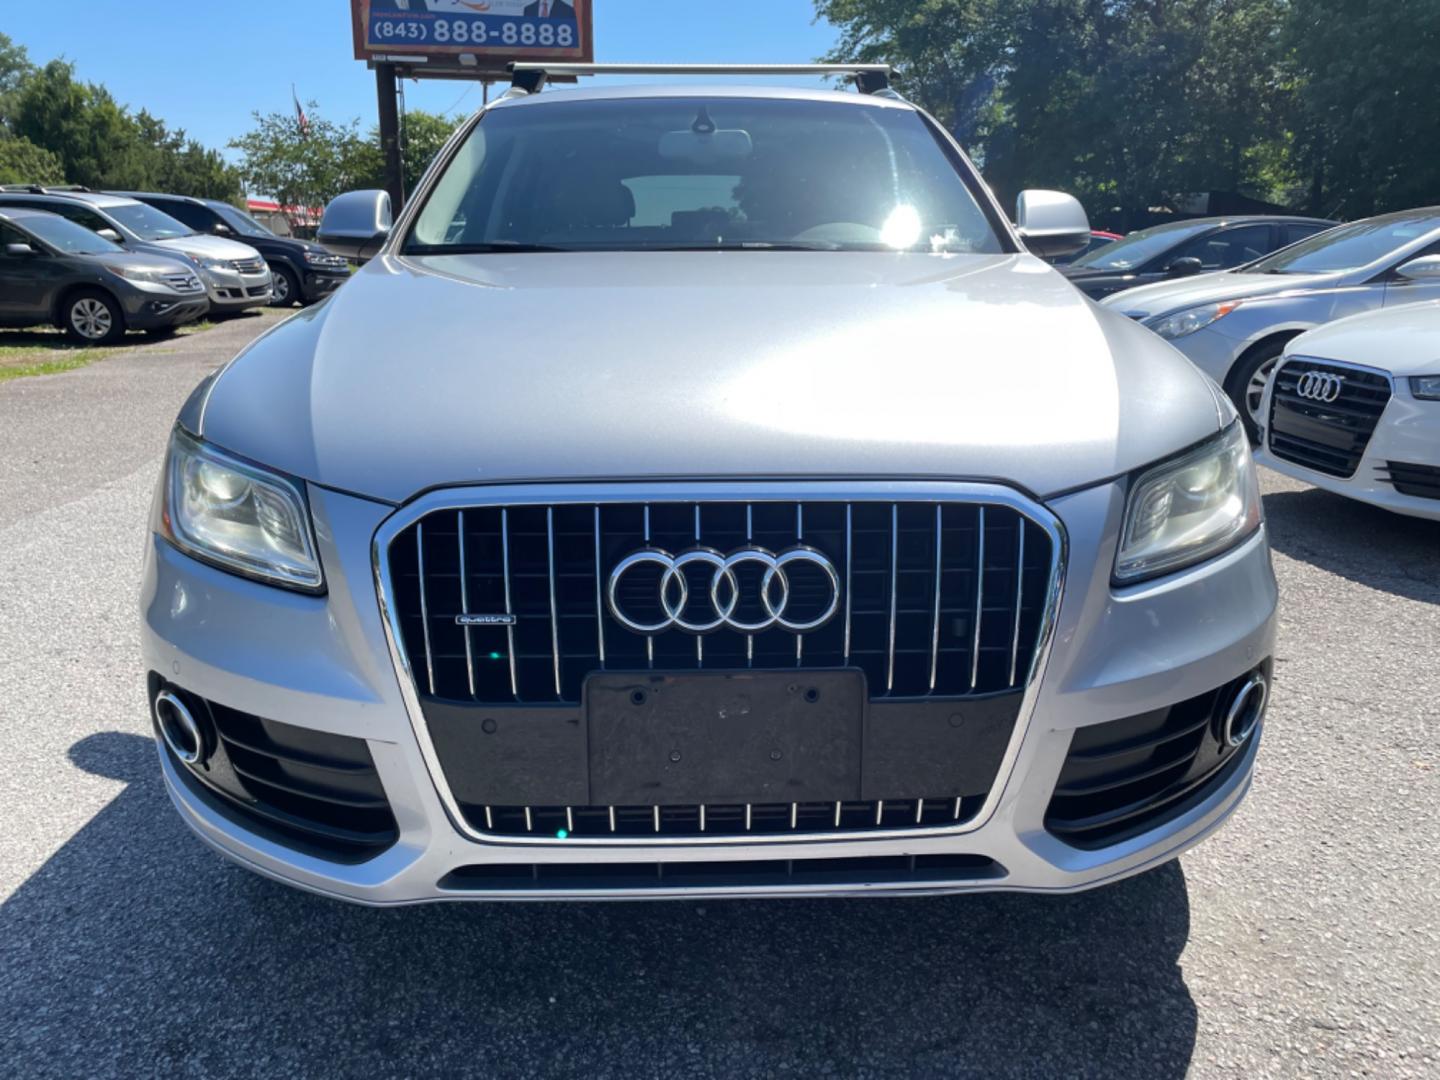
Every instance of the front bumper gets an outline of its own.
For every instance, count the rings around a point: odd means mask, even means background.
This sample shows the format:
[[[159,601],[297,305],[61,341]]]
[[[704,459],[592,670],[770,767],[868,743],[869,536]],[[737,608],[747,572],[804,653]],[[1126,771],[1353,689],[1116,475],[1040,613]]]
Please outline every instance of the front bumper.
[[[1407,516],[1440,521],[1440,498],[1401,493],[1390,476],[1393,464],[1421,466],[1429,470],[1440,470],[1440,402],[1420,401],[1409,395],[1404,377],[1390,377],[1394,390],[1355,471],[1350,477],[1332,476],[1279,457],[1268,448],[1268,429],[1255,451],[1256,461],[1273,470],[1330,492]],[[1268,388],[1263,403],[1263,414],[1269,417],[1271,392]]]
[[[244,274],[231,270],[218,270],[203,266],[199,272],[206,288],[210,311],[231,312],[268,304],[272,294],[272,278],[268,267],[258,273]]]
[[[139,330],[160,329],[193,321],[205,315],[211,305],[205,293],[181,294],[166,290],[143,291],[135,290],[123,298],[127,328]]]
[[[314,302],[331,294],[348,280],[350,275],[348,268],[340,271],[322,270],[306,267],[301,284],[302,299],[307,302]]]
[[[1124,494],[1113,484],[1059,499],[1048,507],[1062,520],[1069,539],[1067,585],[1054,630],[1053,647],[1013,762],[996,778],[997,799],[984,819],[961,829],[901,837],[855,834],[765,842],[667,843],[636,840],[593,846],[544,841],[486,841],[462,835],[448,815],[412,730],[384,634],[371,563],[371,542],[390,509],[312,486],[310,494],[329,592],[321,598],[284,593],[199,564],[157,539],[149,546],[142,599],[144,659],[148,669],[207,699],[274,721],[365,740],[396,820],[397,841],[372,859],[344,864],[298,851],[243,824],[181,777],[167,750],[160,750],[167,786],[184,819],[212,846],[256,871],[316,892],[373,905],[462,898],[656,897],[911,894],[999,889],[1061,892],[1097,886],[1165,862],[1210,833],[1235,809],[1248,788],[1259,736],[1252,737],[1220,780],[1162,824],[1102,848],[1083,850],[1062,842],[1045,828],[1045,816],[1076,729],[1168,706],[1206,692],[1262,664],[1273,648],[1276,590],[1263,531],[1217,560],[1152,583],[1116,592],[1109,579]],[[544,884],[492,892],[467,886],[467,870],[513,866],[518,874],[554,864],[664,864],[670,867],[752,866],[758,861],[866,859],[879,856],[943,862],[967,855],[999,869],[923,880],[855,879],[822,883],[654,884],[581,890]]]

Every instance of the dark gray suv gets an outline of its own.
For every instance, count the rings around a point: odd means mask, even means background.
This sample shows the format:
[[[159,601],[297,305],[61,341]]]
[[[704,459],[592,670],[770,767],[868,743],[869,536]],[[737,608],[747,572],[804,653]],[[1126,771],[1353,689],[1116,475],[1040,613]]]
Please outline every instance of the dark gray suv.
[[[146,253],[132,253],[81,226],[49,212],[12,209],[0,211],[0,326],[19,327],[50,323],[62,327],[71,338],[91,344],[107,344],[118,340],[128,329],[162,331],[202,316],[210,306],[204,287],[192,269],[180,260]]]

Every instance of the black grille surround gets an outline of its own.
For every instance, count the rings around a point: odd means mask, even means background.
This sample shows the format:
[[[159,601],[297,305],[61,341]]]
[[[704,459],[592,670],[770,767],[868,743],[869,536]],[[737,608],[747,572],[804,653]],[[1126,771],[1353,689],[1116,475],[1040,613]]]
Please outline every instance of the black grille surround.
[[[647,489],[648,501],[611,495],[579,502],[460,499],[457,493],[401,513],[376,539],[376,570],[397,666],[415,694],[411,712],[432,772],[458,825],[478,837],[626,841],[798,838],[807,835],[964,827],[979,815],[1002,768],[1058,601],[1064,538],[1053,518],[1019,498],[927,494],[929,490],[979,485],[894,485],[885,488],[925,487],[927,495],[900,499],[808,497],[801,501],[731,495],[701,501]],[[796,672],[862,671],[868,686],[867,731],[912,730],[923,709],[963,708],[965,737],[974,739],[974,762],[942,783],[895,784],[842,801],[711,805],[592,805],[573,786],[550,798],[532,788],[523,800],[486,790],[472,776],[486,746],[479,733],[510,722],[584,726],[584,686],[590,673]],[[700,636],[671,628],[646,637],[623,626],[608,608],[609,574],[624,557],[642,549],[678,554],[700,547],[724,554],[751,547],[779,554],[801,545],[832,560],[843,592],[837,611],[827,624],[802,635],[775,628],[749,635],[726,627]],[[797,574],[790,582],[798,619],[825,607],[824,578]],[[623,587],[617,597],[636,621],[651,622],[642,607],[653,581]],[[760,612],[757,569],[734,618],[751,623]],[[707,595],[712,567],[701,565],[689,583],[691,597]],[[457,625],[456,615],[514,617],[485,624]]]
[[[221,811],[248,828],[268,835],[289,846],[333,861],[351,863],[375,856],[398,840],[398,830],[365,740],[285,724],[241,712],[166,683],[153,673],[148,678],[151,702],[162,687],[179,697],[208,734],[204,760],[187,766],[165,748],[176,772]]]
[[[1077,729],[1044,819],[1049,833],[1077,848],[1094,849],[1111,846],[1172,819],[1205,797],[1232,773],[1259,729],[1238,746],[1229,746],[1221,731],[1229,703],[1253,672],[1249,672],[1222,686],[1169,707]],[[1267,660],[1256,669],[1269,684],[1273,661]]]
[[[1388,481],[1398,493],[1414,497],[1440,500],[1440,467],[1413,463],[1388,461],[1378,471],[1381,479]]]
[[[1287,360],[1275,373],[1266,439],[1271,453],[1279,458],[1331,476],[1348,478],[1354,475],[1392,393],[1390,379],[1381,372],[1307,358]],[[1300,378],[1311,372],[1344,379],[1338,397],[1332,402],[1322,402],[1301,396],[1299,389]]]

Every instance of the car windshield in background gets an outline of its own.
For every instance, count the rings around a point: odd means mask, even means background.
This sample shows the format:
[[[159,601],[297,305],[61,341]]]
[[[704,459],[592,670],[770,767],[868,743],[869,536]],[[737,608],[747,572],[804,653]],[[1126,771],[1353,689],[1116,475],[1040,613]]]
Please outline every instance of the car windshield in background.
[[[218,215],[239,234],[260,238],[273,237],[275,234],[246,214],[228,205],[214,205],[213,208]]]
[[[679,97],[612,101],[549,102],[496,109],[486,114],[453,158],[417,218],[404,250],[411,255],[505,250],[584,250],[797,249],[997,253],[1005,250],[980,205],[926,123],[911,110],[832,102],[731,97]]]
[[[123,248],[82,226],[56,215],[46,214],[25,217],[19,224],[32,234],[60,251],[69,254],[102,254],[122,252]]]
[[[1393,251],[1440,228],[1440,213],[1418,214],[1410,213],[1372,218],[1334,228],[1290,246],[1244,268],[1245,272],[1283,274],[1338,272],[1360,268],[1386,256]]]
[[[157,241],[195,235],[195,230],[172,217],[143,203],[136,202],[105,206],[103,211],[145,241]]]
[[[1125,271],[1135,269],[1179,243],[1208,229],[1211,225],[1177,222],[1160,225],[1130,233],[1123,238],[1082,255],[1070,265],[1099,270]]]

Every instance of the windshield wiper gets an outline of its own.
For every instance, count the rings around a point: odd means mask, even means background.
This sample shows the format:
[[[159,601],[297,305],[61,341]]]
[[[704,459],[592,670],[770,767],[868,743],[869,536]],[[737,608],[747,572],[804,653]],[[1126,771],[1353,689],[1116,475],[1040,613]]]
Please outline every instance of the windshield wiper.
[[[422,245],[412,245],[406,248],[404,253],[410,255],[452,255],[498,253],[573,252],[584,249],[510,241],[494,241],[482,243]]]
[[[800,242],[736,241],[713,243],[695,243],[668,245],[649,245],[634,250],[642,250],[668,252],[717,251],[834,251],[842,250],[847,246],[834,242],[818,241]]]

